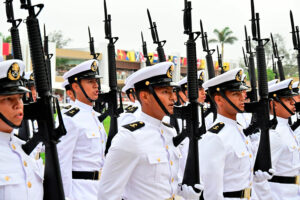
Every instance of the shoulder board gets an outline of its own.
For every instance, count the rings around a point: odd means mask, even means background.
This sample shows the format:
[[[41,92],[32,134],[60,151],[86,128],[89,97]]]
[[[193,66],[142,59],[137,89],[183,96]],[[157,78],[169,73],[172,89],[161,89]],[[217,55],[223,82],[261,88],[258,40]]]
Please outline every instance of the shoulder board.
[[[64,114],[71,117],[75,116],[80,110],[78,107],[75,107],[66,112]]]
[[[73,106],[71,105],[66,105],[68,106],[63,106],[62,108],[67,110],[71,108]]]
[[[221,130],[225,125],[223,122],[220,122],[216,124],[208,130],[209,132],[216,133],[216,134],[220,132]]]
[[[136,121],[138,122],[134,122],[123,126],[125,128],[131,131],[134,131],[146,125],[145,124],[145,123],[141,121]]]
[[[163,122],[162,123],[162,124],[170,128],[173,128],[173,126],[167,123]]]
[[[136,106],[130,106],[132,107],[127,107],[126,109],[126,113],[133,113],[139,108]]]

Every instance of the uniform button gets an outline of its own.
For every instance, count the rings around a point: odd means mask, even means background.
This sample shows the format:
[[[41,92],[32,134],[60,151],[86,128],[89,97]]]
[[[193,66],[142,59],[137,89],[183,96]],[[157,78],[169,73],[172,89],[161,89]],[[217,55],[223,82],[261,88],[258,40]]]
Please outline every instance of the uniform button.
[[[251,172],[253,172],[253,168],[251,168]]]
[[[243,152],[240,154],[243,156],[246,154]]]
[[[293,149],[296,149],[296,146],[293,146]]]
[[[4,178],[7,182],[8,180],[9,182],[10,178],[9,176],[5,176]]]
[[[27,167],[27,162],[25,161],[23,161],[24,166]]]
[[[160,158],[158,158],[157,161],[160,162]]]
[[[173,161],[170,161],[171,167],[173,165]]]
[[[92,136],[95,136],[95,133],[92,133]]]
[[[99,130],[101,130],[101,126],[99,126]]]
[[[171,180],[172,184],[174,182],[174,178],[172,178]]]
[[[167,144],[166,147],[167,151],[169,148]]]
[[[104,141],[104,140],[101,141],[103,145]]]
[[[32,185],[30,181],[28,181],[27,184],[28,188],[31,188]]]
[[[161,134],[163,134],[163,130],[161,128]]]
[[[16,148],[14,144],[12,144],[13,151],[14,150],[16,150]]]
[[[252,154],[249,154],[249,157],[252,158]]]
[[[248,142],[250,141],[246,140],[246,144],[250,143]]]
[[[172,196],[173,200],[175,198],[175,194],[173,194]]]
[[[92,115],[94,116],[95,114],[93,111]]]
[[[251,181],[249,185],[252,186],[252,182]]]

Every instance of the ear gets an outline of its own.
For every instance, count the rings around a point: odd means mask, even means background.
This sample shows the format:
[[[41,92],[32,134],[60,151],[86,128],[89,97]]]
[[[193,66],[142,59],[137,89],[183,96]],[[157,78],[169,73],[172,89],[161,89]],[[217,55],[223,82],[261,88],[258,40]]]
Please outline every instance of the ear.
[[[214,101],[215,101],[217,105],[222,105],[223,103],[223,98],[221,97],[222,96],[218,94],[214,96]]]
[[[149,92],[145,91],[140,91],[139,93],[139,97],[142,103],[145,104],[149,104],[149,100],[150,100],[149,96]]]

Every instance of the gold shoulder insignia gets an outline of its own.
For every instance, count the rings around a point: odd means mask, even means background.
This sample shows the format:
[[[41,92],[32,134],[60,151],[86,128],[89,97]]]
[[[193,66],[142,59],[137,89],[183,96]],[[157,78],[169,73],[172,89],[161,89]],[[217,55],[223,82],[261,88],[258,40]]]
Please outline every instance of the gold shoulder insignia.
[[[162,123],[162,124],[170,128],[172,128],[174,127],[169,124],[164,122],[162,122]]]
[[[66,112],[64,114],[71,117],[75,116],[80,110],[78,107],[75,107]]]
[[[139,108],[136,106],[129,106],[125,109],[126,111],[126,113],[133,113]]]
[[[209,132],[216,133],[216,134],[220,132],[221,130],[225,125],[223,122],[220,122],[216,124],[208,130]]]
[[[66,110],[70,109],[72,106],[73,105],[69,105],[61,107]]]
[[[134,122],[123,126],[125,128],[131,131],[134,131],[146,125],[145,124],[145,123],[141,121],[136,121],[138,122]]]

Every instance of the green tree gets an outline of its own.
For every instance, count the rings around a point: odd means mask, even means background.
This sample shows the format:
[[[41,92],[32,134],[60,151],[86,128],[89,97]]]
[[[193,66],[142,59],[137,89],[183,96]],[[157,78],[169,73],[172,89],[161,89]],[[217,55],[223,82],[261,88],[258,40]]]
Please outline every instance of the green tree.
[[[4,36],[1,32],[0,35],[3,39],[3,42],[6,43],[11,43],[11,36]]]
[[[50,33],[49,34],[49,41],[51,42],[55,42],[56,44],[56,48],[62,48],[69,44],[70,41],[71,43],[71,39],[69,38],[64,38],[62,31],[60,30],[56,31],[56,30]]]
[[[223,61],[224,55],[224,44],[234,44],[234,42],[238,40],[235,36],[232,35],[233,33],[230,29],[229,27],[225,27],[225,28],[221,30],[216,29],[215,28],[213,32],[217,37],[217,39],[213,39],[209,40],[209,43],[220,43],[221,47],[222,59]]]

